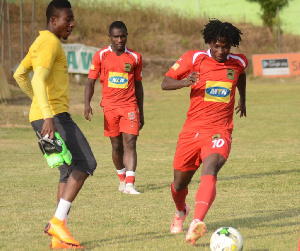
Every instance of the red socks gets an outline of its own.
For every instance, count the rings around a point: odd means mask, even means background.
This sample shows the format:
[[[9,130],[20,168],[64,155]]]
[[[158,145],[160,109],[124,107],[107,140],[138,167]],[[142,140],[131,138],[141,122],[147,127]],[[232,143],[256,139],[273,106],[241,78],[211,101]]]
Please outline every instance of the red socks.
[[[126,180],[125,178],[126,182],[127,183],[125,184],[130,183],[134,184],[135,182],[135,176],[126,176]]]
[[[135,172],[133,171],[126,171],[124,167],[123,169],[119,170],[117,170],[117,174],[121,182],[122,181],[126,181],[126,183],[130,183],[134,184],[135,182]]]
[[[125,172],[122,174],[117,174],[120,180],[120,181],[124,181],[126,176]]]
[[[203,221],[207,213],[215,198],[216,194],[216,179],[217,178],[212,175],[206,175],[201,177],[201,182],[198,190],[195,197],[195,206],[194,215],[193,219],[198,219],[202,221]]]
[[[171,190],[172,196],[176,206],[176,209],[179,211],[184,211],[185,209],[185,204],[186,206],[185,200],[188,193],[188,188],[183,189],[185,190],[175,191],[174,186],[174,182],[172,182],[171,186]]]

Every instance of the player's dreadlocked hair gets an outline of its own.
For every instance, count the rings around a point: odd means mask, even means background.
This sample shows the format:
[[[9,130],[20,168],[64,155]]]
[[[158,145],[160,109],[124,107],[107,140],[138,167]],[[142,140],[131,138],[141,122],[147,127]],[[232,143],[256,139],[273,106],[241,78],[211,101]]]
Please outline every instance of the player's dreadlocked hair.
[[[216,19],[214,19],[209,21],[209,23],[205,25],[205,28],[201,31],[204,39],[205,43],[208,44],[212,42],[215,42],[221,39],[221,38],[225,38],[226,40],[231,46],[238,47],[241,40],[241,36],[240,36],[242,33],[238,28],[227,22],[222,22]]]
[[[57,11],[58,11],[64,8],[71,8],[71,5],[69,1],[67,0],[52,0],[49,4],[46,11],[47,23],[49,23],[50,18],[53,17],[57,17]]]
[[[112,29],[117,28],[122,29],[120,28],[124,28],[127,34],[127,28],[124,22],[120,21],[115,21],[110,25],[109,29],[109,33],[111,33]]]

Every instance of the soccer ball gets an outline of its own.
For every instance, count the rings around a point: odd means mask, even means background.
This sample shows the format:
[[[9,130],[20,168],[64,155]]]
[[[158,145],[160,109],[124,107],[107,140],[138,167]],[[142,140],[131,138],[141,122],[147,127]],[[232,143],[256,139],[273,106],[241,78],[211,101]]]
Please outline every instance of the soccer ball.
[[[212,235],[210,241],[210,247],[211,251],[241,251],[243,248],[243,240],[241,234],[235,228],[231,227],[221,227],[216,230]]]

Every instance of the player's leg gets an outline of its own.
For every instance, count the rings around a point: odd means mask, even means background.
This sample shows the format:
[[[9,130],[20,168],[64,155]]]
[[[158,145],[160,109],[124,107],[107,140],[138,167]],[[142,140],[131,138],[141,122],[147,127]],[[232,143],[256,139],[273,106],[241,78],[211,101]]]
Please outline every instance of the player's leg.
[[[72,203],[81,189],[87,177],[93,174],[97,164],[88,142],[83,134],[76,124],[73,121],[68,113],[64,113],[55,116],[55,124],[61,136],[72,155],[72,165],[60,167],[61,175],[60,183],[66,183],[64,184],[60,184],[58,194],[62,194],[56,210],[55,215],[45,228],[45,233],[56,237],[64,243],[74,245],[79,249],[79,242],[74,239],[66,227],[65,223]]]
[[[181,133],[178,141],[175,155],[173,164],[174,174],[174,180],[171,185],[171,189],[172,197],[176,206],[176,210],[172,225],[171,224],[170,231],[172,233],[178,233],[183,231],[183,225],[184,221],[190,210],[189,206],[186,203],[186,197],[188,193],[188,186],[194,174],[198,168],[200,164],[199,160],[200,156],[199,149],[197,142],[197,138],[195,137],[195,133]]]
[[[58,186],[57,197],[57,205],[58,205],[62,196],[62,194],[65,188],[67,180],[69,176],[68,167],[67,165],[62,165],[64,166],[60,166],[59,169],[61,173],[59,182]],[[50,248],[53,249],[68,249],[69,247],[69,245],[63,242],[59,239],[57,237],[53,236],[50,243]],[[65,225],[67,225],[68,217],[68,213],[65,219]],[[69,211],[70,213],[70,210]]]
[[[135,182],[135,173],[137,165],[137,156],[136,147],[137,135],[134,135],[126,133],[122,133],[123,138],[124,152],[124,157],[123,159],[126,170],[126,185],[124,191],[124,193],[133,194],[141,194],[135,188],[134,184]]]
[[[172,197],[176,207],[176,210],[174,218],[170,228],[170,232],[175,234],[179,233],[183,231],[183,224],[190,211],[190,207],[186,204],[186,197],[188,193],[188,185],[190,182],[193,176],[196,171],[192,170],[193,171],[182,171],[174,169],[174,180],[171,185],[171,191]]]
[[[106,137],[110,137],[110,139],[112,147],[112,158],[114,165],[115,166],[117,175],[118,175],[120,184],[119,185],[119,191],[123,191],[125,187],[125,167],[123,163],[123,159],[124,151],[123,144],[122,135],[120,131],[120,116],[119,111],[117,108],[113,109],[108,108],[104,108],[103,110],[104,114],[104,134]]]
[[[199,187],[196,193],[195,200],[195,208],[193,220],[190,226],[186,237],[186,241],[193,245],[198,238],[202,237],[205,233],[206,229],[206,225],[203,221],[216,196],[216,187],[217,175],[220,170],[225,163],[228,157],[231,147],[231,135],[226,132],[222,132],[222,133],[212,136],[211,135],[207,138],[207,142],[203,143],[201,157],[203,161],[201,176],[201,182]]]
[[[195,207],[193,220],[190,226],[186,237],[186,241],[193,245],[196,241],[196,240],[204,235],[206,230],[206,226],[203,221],[207,213],[215,198],[216,194],[216,186],[217,174],[226,161],[226,159],[221,155],[217,153],[212,153],[204,159],[202,168],[201,181],[200,185],[196,193],[195,200]]]
[[[139,134],[139,127],[140,123],[139,118],[140,120],[138,109],[135,105],[131,107],[117,108],[120,119],[119,127],[122,134],[124,150],[124,155],[123,162],[126,169],[126,185],[123,193],[134,194],[141,194],[134,188],[135,179],[135,175],[137,163],[137,159],[136,144],[137,138]]]
[[[119,191],[123,191],[125,187],[125,182],[126,172],[125,167],[123,162],[124,152],[123,142],[122,138],[122,134],[118,135],[120,136],[112,137],[110,137],[110,139],[112,147],[112,159],[116,169],[116,171],[120,181],[119,190]]]
[[[57,202],[58,204],[62,196],[62,194],[66,186],[66,182],[59,182],[58,186],[57,197]]]
[[[217,175],[219,171],[225,163],[226,159],[220,154],[216,153],[212,153],[204,159],[202,168],[201,177],[201,181],[200,185],[196,194],[195,208],[194,215],[194,219],[198,219],[203,221],[207,213],[215,198],[216,194],[216,187]]]
[[[73,170],[70,175],[68,179],[67,183],[60,183],[59,188],[63,189],[62,194],[60,199],[54,216],[51,220],[47,225],[44,232],[54,237],[51,241],[50,247],[54,249],[55,248],[70,248],[69,244],[73,245],[77,248],[82,248],[79,243],[79,242],[75,240],[66,227],[68,216],[72,203],[81,189],[85,181],[89,174],[78,170]]]

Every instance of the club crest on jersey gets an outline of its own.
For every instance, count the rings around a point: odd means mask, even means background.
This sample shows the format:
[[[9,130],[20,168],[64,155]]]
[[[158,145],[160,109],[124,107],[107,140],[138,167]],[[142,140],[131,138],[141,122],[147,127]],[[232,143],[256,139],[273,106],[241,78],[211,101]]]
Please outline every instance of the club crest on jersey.
[[[94,70],[95,68],[94,64],[91,64],[90,69],[90,70]]]
[[[108,83],[108,87],[117,88],[121,88],[125,89],[128,88],[128,73],[110,72],[109,71]]]
[[[235,71],[232,69],[228,68],[227,71],[227,78],[233,80],[234,80],[235,75]]]
[[[129,112],[128,115],[128,119],[130,120],[134,120],[135,118],[135,112]]]
[[[125,63],[125,66],[124,71],[126,72],[130,72],[131,71],[131,67],[132,67],[130,63]]]
[[[229,103],[230,101],[230,95],[232,88],[232,83],[230,82],[210,81],[206,81],[206,87],[205,92],[204,101],[208,101],[225,103]]]

